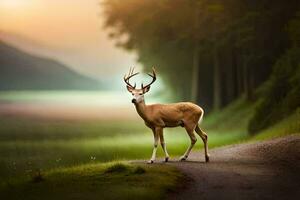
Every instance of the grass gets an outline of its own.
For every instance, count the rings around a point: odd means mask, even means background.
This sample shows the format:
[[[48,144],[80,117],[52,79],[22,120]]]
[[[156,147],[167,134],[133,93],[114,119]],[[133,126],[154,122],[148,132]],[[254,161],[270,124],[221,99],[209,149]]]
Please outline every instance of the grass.
[[[2,117],[0,120],[0,175],[3,181],[11,177],[21,176],[37,169],[46,170],[64,167],[102,162],[108,162],[116,160],[124,160],[147,159],[151,156],[153,141],[153,136],[151,131],[140,121],[76,121],[76,124],[72,121],[38,120],[26,119],[19,117]],[[219,115],[216,113],[205,118],[203,126],[209,137],[209,146],[210,148],[243,141],[247,136],[246,132],[242,127],[238,129],[229,128],[228,124],[234,124],[236,119],[247,112],[247,105],[241,101],[237,101],[233,106]],[[167,143],[169,153],[171,157],[178,156],[184,153],[190,142],[189,138],[183,128],[165,129],[165,139]],[[198,150],[203,148],[203,143],[198,136],[198,142],[194,148]],[[158,150],[158,156],[162,157],[164,155],[160,147]],[[233,113],[230,118],[225,119],[228,113]],[[20,98],[25,99],[21,95],[13,98]],[[221,121],[225,123],[218,123]]]
[[[140,121],[75,121],[35,120],[18,117],[5,117],[0,117],[0,199],[49,199],[159,199],[163,198],[167,191],[174,189],[178,183],[182,181],[183,176],[175,169],[167,165],[159,165],[149,166],[125,163],[124,160],[149,159],[152,151],[153,136],[150,130]],[[247,124],[254,112],[255,104],[248,103],[242,99],[239,99],[220,112],[215,112],[204,117],[202,127],[209,137],[209,148],[236,143],[262,140],[300,132],[300,110],[279,123],[253,136],[247,135]],[[190,142],[183,128],[165,129],[165,138],[171,158],[183,154]],[[30,95],[21,98],[17,95],[9,98],[15,101],[32,100]],[[202,150],[203,146],[201,139],[199,138],[194,150]],[[163,156],[162,148],[158,148],[158,156]],[[123,162],[114,162],[118,160]]]
[[[256,141],[269,139],[273,138],[286,136],[291,134],[300,133],[300,109],[299,109],[294,112],[294,113],[278,123],[260,132],[250,139],[252,140],[256,140]]]
[[[18,119],[15,123],[13,119],[7,120],[3,119],[0,123],[0,174],[3,180],[10,177],[23,175],[32,170],[39,169],[45,170],[54,168],[70,166],[88,163],[103,162],[118,160],[147,159],[151,156],[153,141],[153,136],[150,130],[141,123],[131,122],[117,124],[114,122],[80,122],[75,123],[69,122],[61,122],[31,121]],[[188,137],[183,128],[172,129],[166,130],[165,137],[168,147],[169,154],[174,157],[183,154],[190,142]],[[209,148],[213,147],[220,146],[238,141],[246,136],[239,133],[232,133],[227,131],[220,134],[216,132],[208,132],[209,136]],[[202,149],[203,145],[200,138],[194,149]],[[164,156],[160,147],[158,151],[158,156]]]
[[[139,134],[148,130],[143,123],[134,121],[108,121],[103,122],[98,120],[90,121],[63,121],[47,120],[27,119],[15,117],[2,117],[0,120],[0,136],[2,141],[10,141],[14,140],[25,141],[57,140],[82,139],[89,139],[101,136],[102,137],[122,136],[127,135],[134,135]]]
[[[203,127],[208,130],[222,134],[222,132],[226,131],[233,132],[247,132],[247,126],[250,119],[253,116],[255,104],[245,101],[245,99],[244,98],[240,98],[235,101],[220,111],[211,113],[207,116],[208,117],[204,116],[203,125]]]
[[[46,170],[57,168],[86,164],[108,162],[116,160],[124,160],[147,159],[151,156],[153,141],[153,136],[151,132],[141,121],[117,122],[85,121],[77,122],[67,121],[33,120],[18,118],[6,118],[0,119],[0,175],[3,180],[16,176],[21,176],[29,172],[37,169]],[[278,127],[272,128],[252,138],[247,134],[247,123],[253,111],[254,105],[247,103],[241,99],[232,104],[223,111],[219,113],[214,113],[205,117],[202,126],[209,136],[209,148],[215,147],[252,140],[258,140],[285,133],[296,132],[285,128],[292,127],[290,123],[296,123],[299,118],[299,114],[289,117],[283,125],[278,124]],[[165,129],[165,138],[171,158],[183,154],[190,142],[188,137],[183,128]],[[194,150],[202,150],[203,144],[198,136],[198,141]],[[162,157],[164,155],[160,147],[158,150],[158,156]]]
[[[228,144],[246,142],[251,142],[258,141],[295,134],[300,133],[300,107],[294,113],[278,123],[251,136],[247,132],[247,128],[249,120],[253,116],[255,108],[258,103],[254,103],[246,102],[242,97],[228,106],[220,112],[211,113],[204,121],[203,126],[207,129],[212,133],[219,133],[212,136],[213,137],[218,137],[221,135],[222,140],[221,144],[213,143],[211,147],[220,146],[224,144],[224,143]]]
[[[184,177],[174,168],[166,165],[162,166],[151,166],[131,164],[120,162],[113,162],[115,163],[97,164],[90,164],[67,168],[51,170],[52,171],[42,172],[42,180],[38,181],[33,181],[31,177],[15,180],[9,183],[1,184],[0,191],[1,199],[81,199],[162,199],[168,191],[173,190],[178,186],[179,182]]]

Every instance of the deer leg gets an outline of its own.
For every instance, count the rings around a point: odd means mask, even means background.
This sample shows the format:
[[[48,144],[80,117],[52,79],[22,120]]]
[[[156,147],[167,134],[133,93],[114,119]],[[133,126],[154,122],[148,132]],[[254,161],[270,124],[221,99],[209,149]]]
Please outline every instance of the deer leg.
[[[201,130],[201,128],[197,125],[195,130],[198,135],[200,136],[203,141],[204,145],[205,157],[206,162],[209,162],[208,145],[207,142],[208,141],[208,137],[206,133],[205,132]]]
[[[151,159],[148,161],[148,164],[151,164],[155,161],[156,157],[156,153],[158,145],[159,137],[158,130],[156,129],[152,129],[154,136],[154,145]]]
[[[197,140],[197,139],[194,133],[194,129],[193,128],[185,127],[188,134],[191,140],[191,144],[190,145],[186,151],[183,156],[180,157],[180,161],[185,161],[188,157]]]
[[[169,155],[167,151],[166,144],[164,140],[163,129],[161,129],[161,131],[159,133],[160,140],[161,146],[165,154],[165,162],[168,162],[169,158]]]

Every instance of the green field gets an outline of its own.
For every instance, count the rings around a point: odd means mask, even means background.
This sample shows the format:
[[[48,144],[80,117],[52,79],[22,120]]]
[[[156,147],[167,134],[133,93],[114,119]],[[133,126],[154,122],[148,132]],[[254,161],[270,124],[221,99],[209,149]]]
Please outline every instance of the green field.
[[[74,167],[64,168],[60,168],[40,173],[17,179],[1,184],[0,191],[0,195],[1,199],[33,199],[35,200],[44,199],[100,199],[161,199],[165,197],[167,191],[172,191],[177,188],[181,181],[185,178],[174,167],[166,166],[148,166],[136,164],[134,165],[125,163],[115,162],[107,164],[94,164],[82,165]]]
[[[1,162],[0,175],[2,180],[0,189],[0,193],[6,199],[18,199],[22,197],[29,199],[39,199],[41,194],[46,195],[48,199],[56,199],[60,197],[64,199],[82,198],[87,199],[93,199],[100,196],[106,199],[161,199],[166,193],[181,185],[183,175],[173,167],[164,165],[140,166],[147,171],[143,174],[137,174],[133,172],[138,165],[132,163],[128,169],[121,173],[114,173],[110,174],[104,173],[108,165],[115,161],[141,159],[145,160],[151,158],[153,138],[151,131],[144,127],[143,123],[127,122],[118,123],[112,122],[82,122],[78,123],[66,122],[36,122],[18,119],[20,120],[1,120],[0,164]],[[171,159],[184,153],[189,143],[189,139],[183,128],[177,128],[166,131],[165,135]],[[228,132],[221,135],[217,133],[209,133],[209,148],[239,141],[244,138],[245,134],[232,134]],[[43,181],[35,183],[35,177],[38,172],[42,173]],[[202,142],[200,138],[194,150],[202,150]],[[158,156],[163,156],[162,151],[159,147]]]
[[[117,160],[140,159],[149,159],[151,155],[153,140],[152,132],[141,123],[131,122],[79,122],[75,123],[71,122],[36,122],[20,120],[1,120],[0,125],[0,131],[1,135],[0,148],[1,178],[17,175],[23,175],[32,170],[39,169],[43,170],[57,167],[70,166],[86,163],[105,162]],[[183,128],[165,130],[165,135],[169,152],[171,156],[177,156],[183,154],[189,143],[189,138]],[[245,137],[243,134],[225,132],[221,134],[208,132],[209,136],[209,147],[213,147],[235,142]],[[200,150],[203,146],[202,141],[199,139],[195,149]],[[163,156],[161,149],[159,149],[158,156]]]
[[[150,158],[152,152],[153,136],[151,131],[145,126],[141,120],[135,121],[114,120],[110,121],[104,120],[71,120],[39,119],[15,115],[8,116],[0,116],[0,160],[1,194],[5,194],[6,200],[9,195],[13,195],[11,199],[18,199],[18,195],[24,195],[30,199],[39,199],[39,194],[50,194],[49,187],[58,191],[47,197],[51,200],[61,194],[59,189],[61,185],[72,184],[63,191],[70,191],[80,187],[82,192],[71,195],[64,195],[63,199],[81,198],[84,194],[89,200],[98,195],[104,195],[106,199],[113,199],[119,196],[136,199],[145,198],[156,199],[161,197],[169,190],[175,187],[182,175],[172,167],[164,165],[157,165],[151,166],[141,165],[141,174],[134,172],[139,165],[133,164],[127,164],[127,160],[146,160]],[[246,103],[242,98],[229,106],[221,112],[205,116],[202,126],[209,136],[209,148],[235,143],[266,139],[299,132],[300,128],[299,121],[299,110],[285,120],[255,136],[251,138],[247,133],[247,123],[253,113],[255,105]],[[165,129],[165,138],[171,159],[178,159],[179,155],[183,154],[190,142],[185,130],[181,128]],[[13,103],[23,101],[22,96],[3,97],[7,102],[11,98]],[[198,141],[193,150],[204,150],[202,141],[197,135]],[[115,165],[117,173],[105,173],[106,170]],[[36,99],[29,95],[22,94],[31,102]],[[35,183],[36,176],[39,180],[39,173],[41,173],[41,182]],[[158,157],[164,157],[161,149],[159,147]],[[151,190],[146,188],[157,183],[157,187],[153,186]],[[151,177],[155,179],[165,179],[161,181],[153,181]],[[114,190],[120,190],[119,194],[113,194]],[[122,161],[126,164],[113,164]],[[93,190],[93,195],[86,193]],[[130,185],[127,187],[123,187],[125,183]],[[109,186],[110,191],[104,190]],[[44,100],[38,99],[44,104]],[[120,174],[118,168],[122,168]],[[156,196],[150,196],[153,192]],[[138,182],[144,183],[139,186]],[[164,173],[163,177],[158,175]],[[104,186],[100,184],[109,184]]]

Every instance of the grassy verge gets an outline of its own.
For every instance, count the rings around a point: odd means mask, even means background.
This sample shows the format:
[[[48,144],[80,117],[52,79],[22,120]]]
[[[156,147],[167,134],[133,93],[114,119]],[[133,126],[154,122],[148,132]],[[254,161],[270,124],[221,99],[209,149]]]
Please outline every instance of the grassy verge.
[[[45,172],[36,172],[32,175],[25,178],[12,180],[1,185],[0,191],[1,199],[44,199],[103,199],[162,199],[167,192],[175,188],[183,177],[175,168],[165,165],[163,167],[158,165],[154,166],[136,165],[125,163],[115,162],[104,164],[90,164],[68,168],[58,169]]]
[[[153,141],[153,134],[142,123],[130,122],[117,124],[114,122],[80,122],[75,123],[67,122],[55,122],[19,120],[14,121],[12,120],[2,120],[0,123],[0,175],[4,181],[8,177],[24,175],[29,171],[38,169],[45,170],[62,167],[66,167],[83,164],[89,164],[97,162],[108,162],[116,160],[147,159],[151,156]],[[167,129],[165,135],[168,146],[168,150],[171,157],[178,156],[184,153],[190,142],[189,138],[183,128]],[[233,132],[229,131],[220,133],[208,130],[210,148],[236,142],[246,137],[239,132]],[[200,138],[194,149],[202,149],[203,144]],[[160,147],[158,150],[158,156],[164,156]]]
[[[219,132],[217,133],[221,134],[224,132],[246,132],[248,123],[252,115],[253,117],[255,104],[245,101],[245,99],[244,98],[240,98],[229,105],[222,110],[217,112],[213,112],[208,115],[207,118],[205,115],[204,118],[203,123],[203,127],[208,130],[214,132]]]
[[[300,108],[292,114],[286,118],[274,125],[257,133],[252,136],[247,133],[247,128],[250,118],[253,116],[256,103],[247,102],[242,98],[241,98],[231,104],[220,112],[211,113],[203,122],[203,126],[212,133],[219,133],[214,135],[222,140],[222,144],[215,146],[220,146],[225,143],[226,144],[238,143],[243,142],[251,142],[274,138],[293,134],[300,133]],[[226,140],[226,135],[228,136],[228,140]],[[215,147],[213,143],[211,147]]]
[[[263,140],[273,138],[280,137],[296,133],[300,133],[300,109],[298,109],[291,115],[281,121],[273,126],[270,127],[260,132],[251,138],[251,140]]]

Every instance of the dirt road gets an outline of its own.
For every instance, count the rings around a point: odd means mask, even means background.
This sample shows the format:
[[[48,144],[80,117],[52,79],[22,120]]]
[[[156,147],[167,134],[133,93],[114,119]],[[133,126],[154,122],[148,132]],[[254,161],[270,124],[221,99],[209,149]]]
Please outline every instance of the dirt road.
[[[211,158],[209,163],[205,163],[203,154],[199,152],[193,153],[190,157],[188,161],[184,162],[171,161],[170,164],[175,166],[188,176],[191,181],[187,182],[185,187],[174,193],[170,194],[169,199],[182,199],[186,200],[197,199],[247,199],[251,200],[256,199],[300,199],[300,134],[286,137],[257,143],[234,145],[215,149],[210,151]]]

